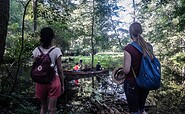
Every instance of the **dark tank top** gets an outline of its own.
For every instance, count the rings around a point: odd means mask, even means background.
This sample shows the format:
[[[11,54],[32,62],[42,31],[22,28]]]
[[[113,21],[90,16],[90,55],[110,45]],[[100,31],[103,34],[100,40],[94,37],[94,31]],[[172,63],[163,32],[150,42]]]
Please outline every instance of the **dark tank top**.
[[[125,81],[128,81],[135,84],[135,79],[132,69],[133,68],[136,75],[138,75],[140,70],[141,61],[142,55],[142,53],[130,44],[129,44],[123,49],[126,51],[131,55],[131,67],[129,73],[127,74],[126,75]]]

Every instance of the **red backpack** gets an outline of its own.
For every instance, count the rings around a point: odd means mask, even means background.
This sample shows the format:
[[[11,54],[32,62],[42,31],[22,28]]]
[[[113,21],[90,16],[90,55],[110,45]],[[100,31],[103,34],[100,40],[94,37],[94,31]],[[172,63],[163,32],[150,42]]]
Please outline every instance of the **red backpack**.
[[[33,81],[34,82],[42,84],[47,84],[51,83],[55,75],[55,73],[54,66],[56,66],[52,64],[51,59],[49,55],[49,54],[55,47],[51,48],[48,52],[48,53],[44,54],[38,46],[39,52],[40,50],[41,55],[40,55],[37,57],[36,57],[31,69],[31,77]]]

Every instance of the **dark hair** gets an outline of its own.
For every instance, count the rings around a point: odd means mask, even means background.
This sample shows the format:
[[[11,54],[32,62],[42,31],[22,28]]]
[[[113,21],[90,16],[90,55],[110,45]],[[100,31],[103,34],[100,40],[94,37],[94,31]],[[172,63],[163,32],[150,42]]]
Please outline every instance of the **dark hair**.
[[[131,24],[129,30],[130,36],[133,37],[137,37],[142,34],[143,31],[141,25],[137,22],[135,22]]]
[[[48,48],[51,44],[52,41],[54,37],[54,33],[52,29],[53,28],[47,27],[45,27],[41,29],[40,34],[40,42],[43,44],[41,44],[43,48]]]
[[[149,44],[149,43],[146,42],[141,36],[141,35],[143,31],[143,30],[140,23],[136,22],[135,22],[131,24],[129,30],[129,31],[131,38],[136,38],[137,43],[142,47],[143,53],[145,57],[147,53],[152,60],[153,58],[153,54],[151,50],[150,52],[150,48],[151,48]]]

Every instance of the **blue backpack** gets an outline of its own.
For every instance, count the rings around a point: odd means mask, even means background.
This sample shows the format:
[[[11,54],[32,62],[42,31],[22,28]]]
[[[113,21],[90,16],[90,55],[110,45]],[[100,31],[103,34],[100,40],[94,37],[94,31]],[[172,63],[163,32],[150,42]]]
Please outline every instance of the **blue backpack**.
[[[134,71],[132,67],[132,69],[136,79],[136,82],[138,86],[147,90],[155,90],[159,88],[160,87],[161,79],[161,65],[158,59],[154,56],[153,60],[151,60],[149,56],[144,57],[144,55],[142,55],[142,57],[140,69],[139,74],[136,76]],[[136,42],[132,42],[131,45],[135,47],[137,49],[143,54],[142,49]]]

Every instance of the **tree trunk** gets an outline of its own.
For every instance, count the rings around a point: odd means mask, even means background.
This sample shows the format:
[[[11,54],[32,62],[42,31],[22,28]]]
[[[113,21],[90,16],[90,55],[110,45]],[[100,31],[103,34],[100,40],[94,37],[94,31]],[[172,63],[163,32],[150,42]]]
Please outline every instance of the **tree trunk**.
[[[39,0],[33,0],[33,7],[34,21],[34,33],[37,29],[37,1]]]
[[[92,53],[92,70],[94,66],[94,41],[93,43],[94,35],[94,0],[93,1],[93,6],[92,19],[92,28],[91,39]]]
[[[92,19],[92,28],[91,39],[92,53],[92,66],[91,66],[93,70],[94,66],[94,41],[93,43],[94,35],[94,0],[93,1],[93,6]],[[94,89],[94,77],[92,77],[92,86]]]
[[[185,84],[185,65],[184,66],[183,64],[181,73],[182,77],[182,83]],[[181,39],[182,51],[184,54],[185,52],[185,39]]]
[[[135,4],[135,0],[133,0],[133,7],[134,9],[133,14],[134,12],[133,22],[135,22],[136,15],[135,12],[136,8]]]
[[[0,12],[1,10],[0,17],[0,65],[2,62],[5,48],[5,43],[7,34],[7,30],[9,17],[9,0],[0,0]]]

